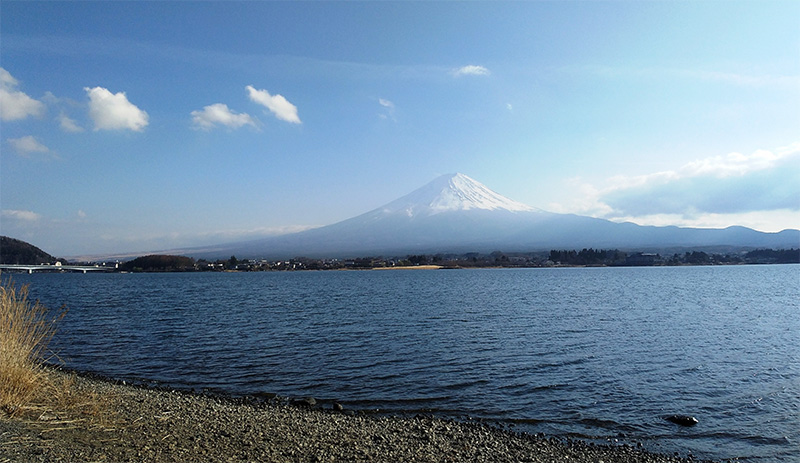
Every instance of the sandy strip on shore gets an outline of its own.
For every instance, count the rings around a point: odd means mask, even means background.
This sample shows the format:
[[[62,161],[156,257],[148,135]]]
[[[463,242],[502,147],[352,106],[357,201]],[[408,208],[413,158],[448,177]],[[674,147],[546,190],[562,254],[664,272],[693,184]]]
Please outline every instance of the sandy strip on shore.
[[[58,411],[43,410],[38,419],[10,418],[0,413],[0,462],[106,461],[117,462],[231,461],[286,462],[579,462],[686,462],[695,460],[648,453],[632,446],[601,446],[580,442],[515,433],[487,425],[456,422],[428,417],[401,418],[381,417],[321,409],[307,409],[276,403],[252,404],[244,401],[172,391],[149,389],[78,376],[75,385],[83,391],[99,393],[109,401],[111,413],[102,423],[58,415]]]
[[[441,269],[443,266],[435,265],[419,265],[415,266],[404,266],[382,267],[374,267],[370,270],[420,270]]]

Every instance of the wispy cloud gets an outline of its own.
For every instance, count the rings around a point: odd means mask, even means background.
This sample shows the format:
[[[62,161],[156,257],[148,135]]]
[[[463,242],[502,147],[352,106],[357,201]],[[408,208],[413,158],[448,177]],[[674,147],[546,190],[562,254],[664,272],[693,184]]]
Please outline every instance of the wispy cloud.
[[[262,237],[275,236],[304,231],[309,229],[316,228],[315,226],[299,225],[285,225],[287,226],[264,227],[248,228],[226,229],[202,232],[190,235],[194,238],[199,239],[213,238],[215,242],[219,240],[231,241],[236,240],[253,239]]]
[[[193,127],[208,131],[218,126],[224,126],[233,129],[239,128],[245,125],[250,125],[255,127],[255,121],[251,116],[245,113],[237,113],[229,109],[227,105],[219,103],[203,107],[203,111],[191,111]]]
[[[395,120],[394,111],[395,113],[395,106],[393,102],[387,99],[379,98],[378,101],[379,105],[383,108],[383,112],[379,113],[378,116],[383,119],[388,119]]]
[[[11,121],[24,119],[30,116],[38,117],[44,114],[46,108],[43,103],[16,89],[19,83],[10,73],[3,68],[0,68],[0,120],[5,121]]]
[[[28,53],[39,52],[52,55],[73,57],[77,54],[86,57],[94,57],[102,59],[110,55],[136,56],[148,60],[165,60],[193,66],[208,66],[227,71],[235,70],[251,72],[255,68],[260,69],[260,75],[306,78],[310,76],[323,76],[336,79],[356,77],[361,79],[366,76],[377,79],[401,77],[405,79],[420,80],[440,79],[442,74],[452,70],[450,66],[380,64],[352,61],[315,58],[305,56],[282,54],[235,53],[228,51],[219,51],[138,40],[105,37],[102,41],[72,36],[56,36],[42,37],[26,35],[3,34],[3,50]]]
[[[666,78],[673,79],[690,80],[739,86],[744,87],[775,87],[796,89],[800,82],[800,75],[794,74],[752,73],[722,70],[663,67],[646,67],[642,68],[593,65],[585,65],[583,66],[566,66],[557,69],[570,73],[587,73],[608,78],[661,79]]]
[[[89,114],[95,125],[95,131],[102,130],[125,130],[142,131],[149,123],[149,118],[147,113],[139,108],[128,100],[125,92],[119,92],[115,94],[102,87],[88,88],[84,88],[89,97]]]
[[[10,220],[26,222],[32,222],[37,221],[41,219],[41,215],[32,211],[20,210],[4,209],[0,212],[0,216],[5,219]]]
[[[40,142],[33,136],[28,135],[20,138],[12,138],[7,140],[16,153],[24,157],[29,157],[34,154],[51,154],[51,150],[46,146]]]
[[[478,65],[468,65],[455,69],[452,72],[455,77],[470,75],[477,76],[483,76],[492,74],[486,67]]]
[[[715,82],[727,83],[739,86],[764,87],[767,86],[784,86],[796,88],[800,83],[800,75],[753,74],[749,74],[732,72],[701,70],[691,70],[671,69],[666,71],[676,76]]]
[[[298,110],[296,106],[289,102],[286,98],[279,94],[272,95],[266,90],[258,90],[249,85],[246,88],[249,94],[250,99],[254,102],[264,106],[278,119],[297,124],[301,124],[301,120],[298,116]]]
[[[65,132],[76,133],[83,132],[84,129],[78,122],[67,115],[68,110],[71,111],[80,110],[82,111],[86,109],[86,104],[74,100],[70,98],[64,98],[58,97],[48,90],[42,97],[42,101],[50,107],[55,109],[58,115],[55,119],[59,124],[61,130]]]
[[[190,232],[178,232],[164,233],[158,232],[144,233],[140,231],[116,230],[112,233],[100,234],[99,240],[107,242],[104,246],[117,255],[124,255],[119,253],[119,248],[136,249],[140,251],[130,254],[131,258],[146,253],[185,253],[187,247],[208,247],[212,249],[220,243],[257,239],[302,231],[315,227],[305,226],[284,226],[280,227],[263,227],[248,229],[223,229],[210,231]],[[95,246],[91,252],[97,254],[99,248]]]
[[[69,117],[63,112],[61,112],[57,119],[59,122],[61,129],[66,132],[77,133],[85,131],[77,122]]]

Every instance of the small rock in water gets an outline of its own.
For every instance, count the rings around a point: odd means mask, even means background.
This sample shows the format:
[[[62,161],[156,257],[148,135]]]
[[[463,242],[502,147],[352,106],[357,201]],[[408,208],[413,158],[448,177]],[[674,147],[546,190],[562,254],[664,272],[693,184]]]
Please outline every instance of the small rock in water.
[[[305,398],[296,399],[292,399],[290,403],[293,405],[303,407],[311,408],[315,406],[316,404],[316,400],[312,397],[303,397]]]
[[[256,398],[256,399],[262,401],[266,402],[271,401],[277,399],[277,394],[268,392],[257,392],[252,395]]]
[[[343,410],[343,406],[339,403],[338,402],[334,402],[333,405],[333,410],[337,411],[341,411]]]
[[[692,426],[697,425],[698,421],[695,417],[686,415],[670,415],[665,418],[666,420],[679,425],[684,426]]]

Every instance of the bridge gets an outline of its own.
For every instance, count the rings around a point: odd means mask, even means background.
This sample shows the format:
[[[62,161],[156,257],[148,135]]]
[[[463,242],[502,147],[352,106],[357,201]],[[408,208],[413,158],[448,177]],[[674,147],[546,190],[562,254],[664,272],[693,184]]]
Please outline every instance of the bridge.
[[[116,270],[116,267],[108,267],[96,265],[90,266],[52,264],[28,265],[6,264],[0,264],[0,271],[7,271],[26,272],[30,274],[38,271],[61,272],[81,272],[83,273],[100,271],[103,272],[107,272]]]

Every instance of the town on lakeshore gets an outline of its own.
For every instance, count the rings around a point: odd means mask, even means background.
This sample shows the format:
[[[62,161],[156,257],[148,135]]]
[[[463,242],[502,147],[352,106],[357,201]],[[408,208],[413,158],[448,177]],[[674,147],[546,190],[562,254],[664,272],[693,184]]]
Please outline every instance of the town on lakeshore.
[[[733,265],[756,264],[800,263],[800,248],[782,249],[763,249],[716,252],[697,250],[661,254],[649,252],[594,249],[568,250],[555,250],[536,252],[508,252],[496,251],[489,253],[470,252],[458,254],[452,253],[418,254],[391,257],[375,256],[341,259],[336,258],[326,259],[300,257],[278,260],[256,259],[238,259],[235,255],[227,259],[206,260],[177,255],[151,254],[124,261],[117,260],[107,261],[70,262],[62,258],[56,258],[28,243],[3,236],[0,248],[0,270],[24,272],[55,272],[76,271],[85,273],[93,271],[117,272],[212,271],[289,271],[308,270],[440,268],[447,269],[470,268],[534,268],[538,267],[619,266]]]
[[[203,259],[196,260],[182,256],[154,255],[140,257],[120,264],[116,270],[127,271],[286,271],[309,270],[435,268],[451,269],[464,268],[508,268],[606,266],[725,265],[742,264],[800,263],[800,249],[779,250],[763,249],[737,254],[723,254],[695,251],[665,256],[655,253],[632,252],[628,253],[617,250],[603,250],[583,249],[579,251],[571,250],[552,250],[548,253],[505,253],[498,251],[487,254],[476,253],[452,254],[430,254],[408,255],[402,258],[366,257],[347,259],[315,259],[300,257],[284,260],[237,259],[234,255],[229,258],[211,261]]]

